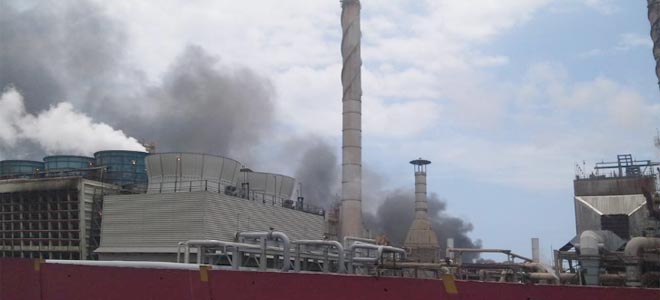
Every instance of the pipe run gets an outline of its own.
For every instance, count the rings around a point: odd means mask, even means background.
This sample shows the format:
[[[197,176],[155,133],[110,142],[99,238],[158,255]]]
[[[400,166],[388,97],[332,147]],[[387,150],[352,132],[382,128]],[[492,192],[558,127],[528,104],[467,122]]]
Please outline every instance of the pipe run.
[[[352,245],[351,241],[355,242],[359,242],[371,244],[375,244],[377,243],[375,239],[364,238],[360,237],[352,236],[345,236],[343,239],[343,244],[344,248],[348,248]]]
[[[266,257],[266,249],[267,241],[272,240],[270,241],[278,240],[282,242],[282,250],[283,262],[281,270],[284,272],[290,271],[290,241],[288,237],[285,233],[277,231],[269,231],[267,232],[241,232],[237,233],[237,238],[238,236],[240,242],[243,242],[246,238],[257,239],[261,240],[261,247],[262,251],[261,255],[260,266],[261,269],[266,269],[267,258]]]
[[[260,247],[250,244],[238,243],[215,240],[190,240],[179,244],[183,244],[184,248],[184,263],[190,263],[190,250],[192,247],[197,248],[197,256],[196,263],[200,264],[204,263],[203,258],[204,248],[209,247],[217,248],[221,247],[225,248],[225,254],[227,248],[233,249],[233,255],[231,260],[231,264],[233,269],[239,269],[241,262],[241,255],[240,248],[247,249],[245,248],[255,249]],[[177,253],[177,262],[179,262],[180,253]]]
[[[406,256],[406,251],[403,249],[390,246],[369,244],[358,242],[354,242],[349,248],[349,254],[350,252],[348,268],[349,273],[354,273],[354,264],[375,263],[381,258],[384,253],[399,253],[404,260]],[[356,257],[355,255],[356,249],[376,250],[376,257]]]
[[[640,280],[642,271],[641,269],[642,255],[645,250],[652,249],[660,249],[660,238],[640,237],[636,237],[627,242],[624,252],[626,263],[626,283],[630,286],[640,286],[641,284]]]
[[[345,253],[344,248],[340,242],[332,240],[298,240],[293,242],[293,244],[296,244],[296,251],[295,270],[298,271],[300,270],[300,255],[301,253],[299,245],[312,246],[321,246],[326,248],[335,248],[337,252],[338,273],[345,273],[345,265],[344,261]],[[329,265],[329,257],[323,267],[327,269]]]
[[[527,262],[532,262],[533,259],[514,253],[510,250],[506,249],[497,249],[465,248],[449,248],[449,246],[446,250],[446,257],[451,257],[452,253],[458,253],[460,258],[463,252],[480,253],[501,253],[506,255],[510,257],[511,259],[516,258],[523,260]]]

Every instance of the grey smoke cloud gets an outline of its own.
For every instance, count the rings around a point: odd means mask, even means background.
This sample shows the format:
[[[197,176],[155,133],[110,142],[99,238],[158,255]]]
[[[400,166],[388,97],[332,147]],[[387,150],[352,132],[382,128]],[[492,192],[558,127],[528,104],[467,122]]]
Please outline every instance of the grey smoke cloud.
[[[63,101],[73,102],[78,107],[84,104],[91,105],[102,99],[87,99],[86,95],[108,89],[109,84],[117,83],[127,68],[121,65],[127,38],[121,23],[116,22],[106,16],[102,10],[92,3],[85,1],[17,1],[7,0],[0,2],[0,78],[0,89],[13,85],[22,93],[26,100],[25,105],[28,113],[36,113],[47,108],[51,105]]]
[[[250,154],[250,150],[261,138],[269,133],[273,123],[273,101],[274,89],[269,80],[260,76],[246,68],[231,68],[221,64],[219,59],[198,46],[188,46],[176,60],[164,76],[161,85],[146,89],[141,100],[150,102],[151,115],[140,119],[133,119],[134,125],[131,129],[140,136],[148,136],[158,142],[159,151],[190,151],[221,154],[243,159]]]
[[[9,0],[0,2],[0,89],[11,85],[16,87],[25,98],[26,113],[36,114],[57,103],[65,101],[73,104],[76,109],[99,121],[121,129],[130,135],[155,142],[159,151],[184,151],[212,153],[231,156],[243,161],[250,160],[254,146],[261,137],[268,134],[273,123],[273,88],[270,81],[245,68],[222,65],[219,59],[198,46],[182,46],[183,51],[164,75],[153,82],[148,81],[141,70],[130,63],[127,54],[130,39],[123,24],[113,19],[99,6],[89,1],[40,1],[30,2]],[[6,150],[8,155],[20,156],[23,152]]]
[[[364,213],[365,227],[375,234],[385,234],[394,245],[402,246],[405,240],[408,229],[414,218],[414,190],[410,189],[388,189],[382,177],[372,171],[367,167],[363,167],[363,203],[382,203],[376,208],[375,213]],[[332,145],[318,140],[306,149],[295,176],[303,184],[307,203],[327,208],[335,204],[336,196],[339,192],[339,162]],[[447,207],[447,202],[439,198],[437,194],[431,193],[428,197],[429,209],[428,213],[442,250],[446,249],[446,238],[454,238],[456,247],[475,248],[481,248],[481,241],[471,239],[468,234],[474,229],[473,225],[460,218],[449,215],[446,211]],[[470,260],[479,256],[467,254],[463,259]],[[380,202],[381,197],[386,200]]]
[[[325,208],[329,208],[334,204],[338,190],[339,167],[337,156],[332,146],[326,142],[321,140],[314,141],[304,152],[295,173],[295,177],[302,185],[306,203],[319,207]]]
[[[411,189],[398,189],[387,193],[384,201],[377,209],[375,214],[365,214],[365,226],[371,230],[374,234],[385,234],[389,239],[391,243],[398,246],[402,246],[405,240],[408,229],[414,218],[414,191]],[[428,197],[428,214],[433,230],[436,232],[442,252],[447,248],[446,242],[447,238],[454,238],[455,247],[474,248],[481,248],[481,240],[472,240],[468,235],[473,229],[473,225],[465,220],[450,215],[446,212],[447,202],[439,198],[437,194],[431,193]],[[477,255],[465,255],[463,259],[470,260],[479,256]]]

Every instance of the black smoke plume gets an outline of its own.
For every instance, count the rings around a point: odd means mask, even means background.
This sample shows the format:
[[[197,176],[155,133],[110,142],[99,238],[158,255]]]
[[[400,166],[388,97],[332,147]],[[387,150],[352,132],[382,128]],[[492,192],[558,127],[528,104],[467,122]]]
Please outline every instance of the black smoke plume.
[[[365,226],[376,234],[385,234],[393,245],[401,246],[404,244],[407,232],[414,218],[414,191],[407,189],[398,189],[387,194],[384,201],[378,208],[375,214],[365,214]],[[463,248],[481,248],[481,240],[472,240],[468,235],[473,229],[473,225],[459,218],[450,215],[446,213],[446,202],[440,199],[437,194],[431,193],[428,197],[428,215],[438,239],[443,254],[447,246],[447,238],[454,238],[454,247]],[[467,262],[479,256],[465,254],[463,259]]]

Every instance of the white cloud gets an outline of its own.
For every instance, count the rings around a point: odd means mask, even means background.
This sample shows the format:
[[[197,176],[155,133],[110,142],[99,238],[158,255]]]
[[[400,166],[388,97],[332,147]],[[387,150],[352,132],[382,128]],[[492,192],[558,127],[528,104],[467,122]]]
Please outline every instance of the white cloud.
[[[639,47],[650,49],[652,48],[653,44],[651,37],[647,35],[643,35],[632,33],[625,33],[620,35],[620,39],[616,49],[623,51]]]
[[[615,4],[613,0],[583,0],[586,6],[595,10],[602,14],[606,15],[610,15],[616,13],[619,9],[619,7]]]
[[[588,58],[613,55],[633,50],[637,48],[652,49],[653,45],[652,38],[651,40],[650,36],[633,33],[624,33],[619,35],[619,39],[616,45],[610,48],[606,49],[597,48],[586,51],[581,53],[578,57],[584,58]]]

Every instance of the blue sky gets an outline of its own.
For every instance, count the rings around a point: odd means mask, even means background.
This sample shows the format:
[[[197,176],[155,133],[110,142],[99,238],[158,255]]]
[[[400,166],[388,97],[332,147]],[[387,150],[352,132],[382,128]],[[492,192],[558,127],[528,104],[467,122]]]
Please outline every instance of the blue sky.
[[[362,0],[363,111],[364,167],[383,182],[376,190],[366,190],[371,196],[364,204],[367,211],[375,210],[389,190],[414,188],[410,160],[421,156],[434,162],[429,168],[429,190],[447,201],[449,213],[465,218],[475,225],[471,237],[481,239],[485,248],[510,248],[522,254],[530,254],[530,237],[540,237],[544,260],[550,260],[550,246],[559,247],[574,236],[572,185],[575,163],[585,161],[589,169],[597,161],[614,159],[618,153],[630,153],[641,159],[659,159],[652,142],[658,126],[659,90],[655,76],[645,1],[585,0],[513,0],[485,1],[433,0]],[[340,1],[257,0],[243,1],[194,0],[132,1],[128,0],[94,1],[126,29],[126,64],[143,71],[146,80],[157,83],[186,45],[196,44],[228,66],[245,66],[270,80],[274,89],[275,130],[259,149],[266,149],[257,169],[292,174],[296,155],[282,157],[281,151],[270,151],[271,147],[285,149],[287,143],[312,137],[326,140],[341,154]]]

